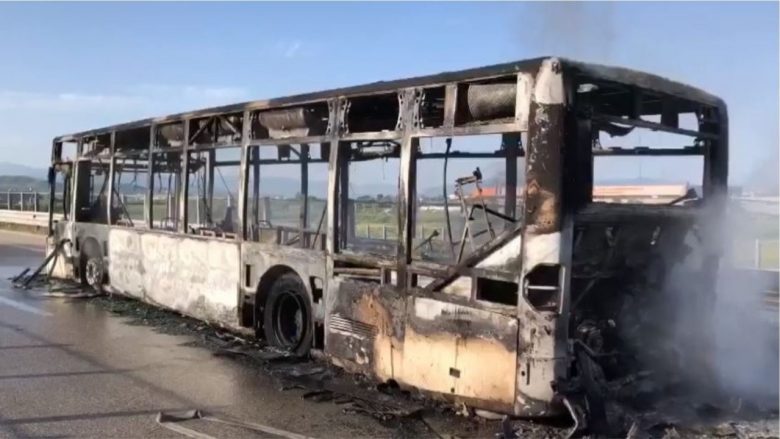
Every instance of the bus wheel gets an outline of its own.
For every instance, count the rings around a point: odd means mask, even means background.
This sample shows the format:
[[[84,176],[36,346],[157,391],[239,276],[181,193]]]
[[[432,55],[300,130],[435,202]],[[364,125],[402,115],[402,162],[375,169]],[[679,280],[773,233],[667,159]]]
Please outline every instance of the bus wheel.
[[[272,346],[294,354],[302,356],[308,354],[312,340],[311,317],[311,308],[305,287],[299,277],[293,273],[286,273],[276,279],[271,288],[264,306],[264,333],[266,341]]]
[[[81,278],[82,284],[89,286],[98,291],[102,291],[102,286],[106,277],[105,267],[102,254],[98,244],[93,241],[86,241],[81,258]]]

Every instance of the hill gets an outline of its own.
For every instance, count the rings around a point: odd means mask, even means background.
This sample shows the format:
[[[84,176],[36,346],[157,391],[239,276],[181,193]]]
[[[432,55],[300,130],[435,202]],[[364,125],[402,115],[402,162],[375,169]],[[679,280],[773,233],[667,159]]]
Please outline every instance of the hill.
[[[49,190],[47,180],[21,175],[0,175],[0,192],[11,191],[29,191],[44,192]]]

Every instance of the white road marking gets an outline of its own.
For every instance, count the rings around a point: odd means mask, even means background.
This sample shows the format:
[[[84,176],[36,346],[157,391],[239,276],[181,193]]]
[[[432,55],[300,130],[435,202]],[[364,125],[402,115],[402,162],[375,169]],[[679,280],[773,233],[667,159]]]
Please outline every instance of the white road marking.
[[[52,316],[53,314],[14,300],[10,299],[0,296],[0,303],[14,308],[23,311],[42,316]]]

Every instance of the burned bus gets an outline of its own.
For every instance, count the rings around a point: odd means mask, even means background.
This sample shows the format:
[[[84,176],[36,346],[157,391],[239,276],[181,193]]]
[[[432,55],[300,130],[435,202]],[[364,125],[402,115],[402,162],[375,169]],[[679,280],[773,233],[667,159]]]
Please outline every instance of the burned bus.
[[[63,200],[64,218],[50,218],[48,248],[59,253],[51,273],[134,298],[239,332],[254,334],[272,346],[303,356],[313,350],[341,368],[472,407],[513,415],[546,416],[584,405],[593,412],[599,384],[619,377],[628,366],[614,351],[632,346],[622,327],[636,325],[643,298],[661,295],[669,278],[680,272],[696,277],[684,294],[706,301],[720,259],[718,239],[705,239],[712,221],[722,212],[727,185],[728,122],[724,101],[698,89],[647,73],[556,58],[540,58],[485,67],[238,104],[136,121],[53,138],[50,177],[52,200]],[[667,170],[689,170],[701,179],[687,195],[666,204],[611,204],[593,201],[593,186],[601,159],[639,160],[662,157],[687,163]]]

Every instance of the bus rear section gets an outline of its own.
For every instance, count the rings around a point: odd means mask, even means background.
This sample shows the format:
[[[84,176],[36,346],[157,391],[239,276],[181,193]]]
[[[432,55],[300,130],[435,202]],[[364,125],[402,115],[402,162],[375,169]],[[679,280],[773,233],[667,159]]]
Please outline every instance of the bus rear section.
[[[607,409],[617,403],[629,408],[647,407],[667,397],[668,388],[684,392],[709,391],[716,388],[713,330],[711,324],[720,265],[729,234],[725,222],[728,169],[728,114],[722,101],[701,91],[647,76],[641,79],[622,69],[608,73],[600,69],[574,69],[571,107],[575,115],[569,133],[577,147],[570,171],[573,177],[569,188],[572,220],[569,313],[569,338],[572,373],[562,389],[589,411],[591,425],[604,428],[615,415],[607,416]],[[624,173],[626,168],[638,173],[633,179],[606,178]]]

